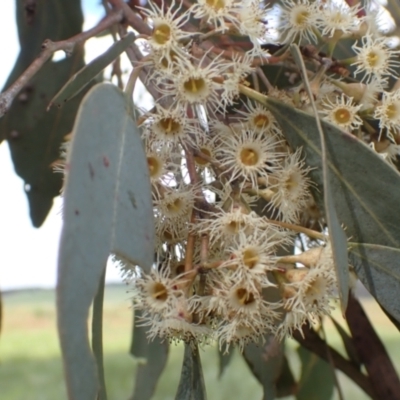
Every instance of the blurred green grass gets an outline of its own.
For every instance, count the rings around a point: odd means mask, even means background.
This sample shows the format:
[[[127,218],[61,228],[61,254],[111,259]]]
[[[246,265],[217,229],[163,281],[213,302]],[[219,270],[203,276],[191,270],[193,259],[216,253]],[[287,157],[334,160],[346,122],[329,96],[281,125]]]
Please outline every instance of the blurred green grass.
[[[0,399],[5,400],[65,400],[66,394],[55,322],[55,291],[45,290],[26,290],[3,294],[4,312],[3,328],[0,338]],[[105,325],[104,329],[105,367],[108,396],[110,400],[128,399],[133,390],[135,372],[139,362],[128,354],[130,339],[132,312],[126,287],[122,285],[107,286],[106,292],[104,316]],[[220,380],[218,378],[218,366],[217,349],[211,346],[204,349],[201,354],[208,396],[209,400],[235,400],[262,399],[262,389],[237,351],[235,353],[231,364]],[[373,300],[364,300],[363,303],[396,366],[400,371],[400,352],[399,333],[382,312]],[[179,380],[183,353],[183,345],[172,345],[168,364],[156,389],[155,400],[173,400]],[[366,395],[344,376],[338,373],[345,399],[369,399]],[[300,375],[300,367],[296,352],[297,342],[288,341],[287,355],[296,377]],[[329,321],[326,325],[326,332],[332,345],[344,354],[340,338]],[[337,320],[343,322],[338,310],[335,314]]]

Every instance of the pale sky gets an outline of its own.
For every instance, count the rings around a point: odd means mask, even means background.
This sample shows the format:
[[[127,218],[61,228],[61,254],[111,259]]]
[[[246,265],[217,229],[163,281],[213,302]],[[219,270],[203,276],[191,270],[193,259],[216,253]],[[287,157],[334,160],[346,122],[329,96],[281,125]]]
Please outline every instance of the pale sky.
[[[57,198],[52,210],[41,228],[37,229],[32,227],[29,216],[28,204],[23,188],[23,182],[14,172],[7,143],[3,142],[0,146],[0,264],[0,290],[6,290],[21,287],[54,287],[56,280],[56,263],[59,237],[61,229],[61,218],[59,213],[61,206],[61,200]],[[0,52],[1,56],[0,71],[0,91],[3,86],[13,66],[19,50],[15,21],[15,10],[14,1],[8,0],[2,2],[0,16],[0,37],[8,39],[0,41]],[[85,16],[85,28],[91,28],[104,13],[99,0],[82,0]],[[91,39],[88,44],[86,54],[86,62],[105,51],[112,42],[110,38]],[[111,265],[107,271],[107,281],[120,281],[119,274],[116,268]],[[125,65],[130,63],[125,59]]]

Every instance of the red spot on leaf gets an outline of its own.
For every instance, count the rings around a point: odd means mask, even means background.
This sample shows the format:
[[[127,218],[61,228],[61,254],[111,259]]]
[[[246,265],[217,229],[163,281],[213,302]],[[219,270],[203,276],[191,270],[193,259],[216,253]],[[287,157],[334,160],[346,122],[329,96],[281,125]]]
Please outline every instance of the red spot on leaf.
[[[103,156],[103,163],[105,167],[109,167],[110,163],[110,162],[107,156]]]
[[[89,168],[90,178],[93,179],[95,174],[93,167],[91,163],[89,163]]]

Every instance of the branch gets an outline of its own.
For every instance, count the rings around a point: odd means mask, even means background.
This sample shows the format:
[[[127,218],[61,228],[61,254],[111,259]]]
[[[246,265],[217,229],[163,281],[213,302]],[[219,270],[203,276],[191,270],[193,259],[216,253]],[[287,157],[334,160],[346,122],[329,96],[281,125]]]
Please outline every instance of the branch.
[[[69,54],[71,53],[76,45],[84,42],[90,38],[96,35],[122,20],[123,16],[122,12],[118,11],[107,16],[96,26],[89,30],[78,34],[68,39],[56,42],[46,39],[42,45],[42,51],[39,55],[10,87],[0,95],[0,119],[9,110],[14,99],[23,88],[56,51],[62,50]]]
[[[376,393],[383,399],[388,400],[397,399],[400,391],[400,381],[392,362],[385,348],[362,307],[356,298],[351,295],[349,299],[348,307],[346,311],[346,317],[349,328],[352,335],[355,348],[361,361],[364,365],[367,372],[370,377],[370,381]]]
[[[373,399],[378,400],[380,399],[375,393],[371,384],[367,376],[366,376],[351,362],[345,358],[333,348],[329,347],[330,355],[335,367],[344,373],[351,379]],[[293,338],[304,347],[317,355],[329,363],[329,358],[327,352],[327,348],[328,344],[320,338],[318,334],[308,326],[302,326],[303,337],[300,331],[295,331],[293,334]]]
[[[137,62],[141,63],[140,62],[144,57],[140,50],[135,43],[128,47],[125,51],[133,67],[137,67]],[[146,85],[146,90],[153,96],[155,103],[162,95],[155,88],[153,84]],[[149,71],[148,66],[143,66],[140,72],[139,77],[144,85],[146,81],[146,76],[149,76]]]
[[[152,29],[144,22],[142,18],[133,11],[129,6],[129,5],[122,0],[108,0],[111,5],[116,9],[122,11],[126,20],[131,27],[141,34],[151,35]]]

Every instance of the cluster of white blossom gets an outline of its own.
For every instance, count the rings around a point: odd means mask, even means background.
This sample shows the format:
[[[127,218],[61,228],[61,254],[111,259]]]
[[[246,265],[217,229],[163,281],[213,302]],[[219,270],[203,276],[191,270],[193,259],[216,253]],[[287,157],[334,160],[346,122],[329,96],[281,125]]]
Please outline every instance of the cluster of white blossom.
[[[144,38],[143,50],[146,55],[139,67],[148,70],[145,85],[151,85],[159,94],[155,108],[141,116],[144,143],[150,172],[157,241],[155,267],[149,274],[136,270],[128,276],[133,288],[134,306],[141,311],[142,324],[148,327],[149,336],[200,342],[217,340],[222,348],[236,343],[240,347],[269,333],[284,337],[307,322],[314,322],[331,311],[331,300],[337,298],[337,284],[329,241],[292,258],[277,256],[294,248],[295,234],[290,226],[307,223],[315,207],[310,192],[309,171],[301,157],[301,149],[290,149],[278,124],[267,108],[240,94],[250,85],[257,90],[259,78],[267,88],[267,95],[307,111],[307,102],[301,100],[301,85],[283,90],[274,87],[259,75],[261,64],[290,63],[289,44],[295,42],[312,54],[307,61],[316,75],[311,80],[321,118],[362,139],[374,129],[367,120],[377,120],[377,134],[368,141],[387,144],[374,147],[393,161],[398,151],[396,140],[400,130],[400,89],[388,90],[389,77],[396,76],[400,63],[396,60],[399,52],[391,48],[388,39],[378,30],[373,7],[349,6],[345,1],[323,0],[284,0],[279,8],[267,8],[258,0],[188,0],[161,4],[150,0],[140,13],[152,29],[152,34]],[[332,51],[341,40],[353,40],[353,57],[336,63],[340,68],[327,70],[321,59],[330,57],[309,50],[325,44]],[[272,46],[280,49],[271,55],[266,50]]]

